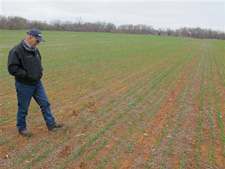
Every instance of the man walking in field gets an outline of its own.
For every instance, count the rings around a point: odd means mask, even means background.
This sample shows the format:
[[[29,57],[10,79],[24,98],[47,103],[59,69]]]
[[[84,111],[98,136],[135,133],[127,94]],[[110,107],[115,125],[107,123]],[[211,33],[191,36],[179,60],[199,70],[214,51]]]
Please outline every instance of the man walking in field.
[[[27,32],[26,38],[22,42],[17,45],[9,52],[8,61],[8,70],[11,75],[15,76],[15,84],[17,95],[18,106],[17,119],[17,126],[19,133],[25,136],[29,137],[33,135],[32,133],[27,130],[26,121],[26,117],[28,113],[28,108],[30,104],[31,98],[33,97],[40,107],[45,121],[49,131],[53,130],[57,128],[61,128],[65,125],[56,123],[50,109],[50,104],[41,81],[42,75],[43,70],[41,62],[41,56],[38,49],[37,50],[37,45],[44,40],[41,35],[41,31],[37,29],[33,29]]]

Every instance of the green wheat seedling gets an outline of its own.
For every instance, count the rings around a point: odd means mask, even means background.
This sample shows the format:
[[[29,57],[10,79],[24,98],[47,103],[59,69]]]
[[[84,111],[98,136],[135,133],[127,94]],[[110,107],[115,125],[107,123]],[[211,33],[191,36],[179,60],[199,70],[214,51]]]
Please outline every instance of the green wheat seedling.
[[[119,120],[127,114],[127,111],[133,107],[142,100],[143,100],[143,99],[147,92],[145,92],[145,93],[137,98],[137,100],[129,105],[128,104],[128,108],[120,114],[119,115],[119,116],[109,124],[108,124],[106,128],[102,130],[99,134],[96,135],[89,141],[79,149],[70,157],[68,159],[66,163],[67,164],[71,163],[74,159],[76,159],[79,155],[83,153],[86,148],[90,146],[101,136],[114,125],[117,120]]]
[[[89,117],[85,116],[81,118],[83,119],[81,121],[77,121],[76,123],[66,127],[68,128],[66,129],[70,129],[73,128],[78,125],[81,123],[79,122],[81,122],[85,119]],[[109,111],[113,108],[109,108],[108,110],[105,111]],[[76,131],[76,130],[75,129],[75,131]],[[60,136],[60,135],[59,134],[59,136]]]
[[[210,74],[209,69],[210,71],[209,61],[210,63],[210,52],[207,58],[207,85],[208,83],[207,88],[208,102],[208,106],[209,114],[207,116],[208,120],[210,124],[210,145],[209,160],[211,166],[215,165],[214,164],[215,156],[215,151],[213,145],[214,134],[213,127],[213,123],[212,110],[212,106],[210,94],[210,80],[209,78]]]
[[[85,119],[87,117],[82,118]],[[80,123],[75,123],[78,124]],[[74,127],[74,126],[73,125],[73,127]]]
[[[200,102],[198,121],[197,125],[198,131],[197,137],[196,150],[196,167],[198,167],[200,159],[200,152],[201,148],[200,146],[202,139],[201,131],[202,129],[202,120],[203,108],[204,92],[204,85],[205,79],[206,59],[206,54],[205,54],[203,66],[202,76],[201,91],[200,98]]]
[[[80,165],[75,162],[85,161],[85,166],[93,166],[98,162],[97,168],[121,168],[121,163],[116,156],[125,151],[128,145],[128,152],[139,153],[145,151],[141,145],[139,149],[133,149],[138,140],[149,127],[157,112],[180,77],[189,64],[196,62],[200,55],[194,56],[205,43],[205,48],[210,49],[212,54],[209,58],[205,72],[205,85],[209,78],[211,86],[205,86],[203,99],[204,107],[207,100],[209,113],[201,118],[207,117],[209,126],[219,125],[219,132],[224,134],[220,118],[223,113],[221,107],[222,98],[219,90],[223,89],[225,73],[224,68],[224,42],[215,40],[200,40],[172,37],[145,36],[96,33],[44,31],[48,42],[39,46],[43,59],[44,74],[43,79],[52,107],[52,111],[58,122],[67,122],[66,128],[49,135],[40,130],[35,138],[24,139],[29,144],[21,146],[14,146],[19,139],[14,133],[16,118],[15,114],[17,104],[14,86],[14,79],[8,75],[5,65],[10,48],[18,42],[18,38],[24,37],[24,31],[14,31],[0,30],[3,40],[0,47],[1,55],[6,57],[0,57],[0,88],[5,92],[0,92],[0,126],[4,128],[0,133],[1,140],[0,145],[1,151],[7,149],[13,158],[3,159],[5,164],[12,168],[43,168],[47,161],[50,168],[65,168]],[[215,135],[214,127],[210,127],[209,135],[210,139],[209,162],[212,167],[217,165],[214,152],[215,148],[213,143],[221,136],[221,141],[224,136]],[[28,119],[32,129],[41,129],[45,125],[41,115],[31,116],[39,110],[31,105],[30,114]],[[158,147],[163,144],[171,125],[167,127],[164,123],[164,128],[158,136]],[[72,148],[71,154],[59,160],[58,150],[66,145]],[[181,168],[185,168],[188,151],[183,150]],[[174,113],[169,114],[168,124],[180,115]],[[86,106],[89,102],[94,103],[96,108],[94,113]],[[167,141],[173,145],[174,132]],[[106,150],[107,154],[100,159],[99,155]],[[196,68],[192,65],[194,69],[202,73],[202,67]],[[196,90],[193,97],[194,99],[200,95]],[[214,96],[214,100],[205,99],[210,95]],[[77,138],[78,134],[82,134],[81,142]],[[72,115],[75,108],[79,115]],[[151,163],[143,163],[147,169]],[[168,153],[161,158],[167,160]],[[215,107],[216,116],[210,116],[214,111]],[[203,125],[203,121],[198,120],[199,124]],[[188,74],[188,83],[191,78]],[[151,136],[146,134],[146,139]],[[135,159],[131,165],[135,165]],[[109,150],[108,144],[112,145]],[[114,136],[119,138],[114,140]],[[162,167],[167,167],[165,163]],[[209,68],[211,63],[211,71]]]
[[[221,111],[220,113],[220,108],[218,100],[218,94],[217,96],[216,86],[214,80],[213,81],[213,93],[215,101],[216,111],[218,123],[220,129],[221,135],[221,139],[223,143],[225,146],[225,138],[223,125]],[[214,76],[212,70],[212,65],[210,61],[211,80],[212,79],[214,79]],[[223,156],[225,157],[225,147],[224,145],[223,152]]]
[[[126,148],[125,151],[125,152],[129,153],[127,152],[131,152],[131,148],[133,144],[134,146],[134,144],[140,136],[142,134],[143,134],[144,127],[143,129],[142,127],[141,131],[139,131],[137,136],[135,136],[134,140],[132,140]],[[159,105],[156,109],[152,114],[149,115],[153,118],[153,115],[156,113],[160,106],[160,103]],[[140,118],[140,121],[146,114],[145,112]],[[166,91],[167,89],[169,93],[172,89],[172,87],[170,87],[169,91],[167,88]],[[184,72],[182,70],[180,73],[180,75]],[[178,79],[181,77],[179,76],[177,76],[177,80]],[[175,84],[171,83],[171,86],[172,86]],[[152,119],[148,120],[151,121],[151,120]],[[185,70],[185,67],[184,68]]]

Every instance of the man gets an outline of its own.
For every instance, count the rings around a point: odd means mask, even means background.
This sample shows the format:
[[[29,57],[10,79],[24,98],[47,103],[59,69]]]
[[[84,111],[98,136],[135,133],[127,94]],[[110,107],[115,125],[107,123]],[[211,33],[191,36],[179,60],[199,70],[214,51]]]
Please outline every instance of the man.
[[[22,42],[17,45],[9,52],[8,63],[8,70],[11,75],[15,76],[15,84],[17,95],[18,106],[17,119],[17,126],[19,133],[25,136],[29,137],[33,135],[32,133],[27,130],[26,121],[26,117],[28,113],[28,108],[30,104],[31,98],[33,97],[40,107],[45,121],[49,131],[53,130],[57,128],[60,128],[64,126],[64,124],[57,124],[51,112],[50,108],[50,104],[41,81],[42,75],[43,70],[41,62],[41,56],[38,49],[37,50],[37,45],[44,40],[41,35],[41,31],[38,29],[33,29],[28,32],[27,33],[26,37]]]

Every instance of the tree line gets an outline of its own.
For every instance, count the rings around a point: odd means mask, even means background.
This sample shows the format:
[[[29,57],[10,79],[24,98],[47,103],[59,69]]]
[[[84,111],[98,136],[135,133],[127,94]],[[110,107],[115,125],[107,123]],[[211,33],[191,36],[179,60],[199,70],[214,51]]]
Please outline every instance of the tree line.
[[[76,22],[65,21],[65,22],[58,20],[53,21],[49,23],[41,21],[31,21],[21,17],[15,16],[10,16],[8,17],[0,15],[0,29],[16,30],[20,30],[36,28],[43,30],[65,31],[88,32],[106,32],[113,33],[136,34],[146,34],[164,36],[172,36],[185,37],[205,39],[220,39],[225,40],[225,33],[221,31],[215,31],[210,29],[194,28],[189,28],[185,27],[174,30],[169,28],[163,29],[154,29],[152,26],[140,24],[136,25],[129,24],[117,26],[113,23],[99,22],[93,22],[95,23],[87,22],[82,22],[81,18],[77,18]]]

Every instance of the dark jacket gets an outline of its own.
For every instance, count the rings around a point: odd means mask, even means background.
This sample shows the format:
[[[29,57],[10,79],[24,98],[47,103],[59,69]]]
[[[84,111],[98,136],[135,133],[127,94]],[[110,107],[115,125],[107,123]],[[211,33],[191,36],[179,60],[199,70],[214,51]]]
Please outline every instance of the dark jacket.
[[[26,40],[22,40],[22,42],[14,47],[9,53],[8,60],[8,70],[11,75],[15,76],[16,81],[19,83],[31,85],[36,85],[40,80],[42,76],[43,69],[41,63],[41,56],[37,48],[33,48],[28,46],[25,41]]]

